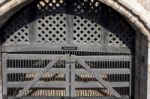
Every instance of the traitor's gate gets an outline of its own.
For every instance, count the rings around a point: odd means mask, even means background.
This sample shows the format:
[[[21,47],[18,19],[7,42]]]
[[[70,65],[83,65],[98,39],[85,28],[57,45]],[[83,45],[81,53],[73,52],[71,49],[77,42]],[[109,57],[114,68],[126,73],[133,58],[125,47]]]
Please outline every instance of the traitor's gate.
[[[135,32],[125,20],[119,14],[109,7],[97,0],[34,0],[11,17],[5,25],[1,29],[1,40],[2,44],[1,48],[2,56],[3,98],[6,99],[64,99],[68,98],[95,99],[130,99],[134,94],[134,74],[133,75],[134,67],[134,60]]]

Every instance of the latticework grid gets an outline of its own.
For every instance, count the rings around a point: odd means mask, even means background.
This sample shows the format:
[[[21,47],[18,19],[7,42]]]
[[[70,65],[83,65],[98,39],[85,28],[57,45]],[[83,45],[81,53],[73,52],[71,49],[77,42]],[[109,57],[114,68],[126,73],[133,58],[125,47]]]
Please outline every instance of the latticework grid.
[[[108,30],[109,28],[108,42],[109,40],[108,45],[108,46],[123,47],[125,47],[132,48],[134,43],[134,37],[135,35],[133,30],[122,20],[121,19],[118,15],[116,15],[111,9],[109,12],[110,17],[109,24]]]
[[[4,30],[4,35],[5,33],[3,40],[5,41],[5,45],[14,44],[26,44],[31,42],[29,41],[32,41],[29,36],[36,36],[35,42],[39,44],[49,43],[50,44],[54,44],[58,43],[62,44],[67,43],[68,39],[75,44],[92,44],[96,46],[99,45],[118,47],[122,47],[131,48],[134,44],[134,34],[132,30],[124,20],[112,10],[108,7],[104,6],[103,4],[96,0],[77,0],[79,1],[74,0],[70,1],[64,0],[40,0],[35,2],[37,6],[33,6],[36,10],[33,16],[30,11],[31,10],[26,10],[12,21]],[[29,35],[30,30],[32,30],[29,26],[29,24],[28,20],[30,20],[30,24],[34,24],[31,22],[35,21],[34,27],[35,27],[34,31],[35,35]],[[66,17],[66,16],[70,16],[72,13],[73,17],[71,24],[70,22]],[[109,32],[103,31],[103,27],[104,28]],[[103,24],[108,24],[106,28]],[[69,36],[71,32],[73,36]],[[109,18],[106,22],[107,23],[103,23]],[[107,18],[103,17],[107,16]]]
[[[77,14],[78,15],[90,15],[88,14],[93,15],[93,17],[97,18],[96,17],[98,16],[99,18],[98,14],[99,15],[101,11],[101,2],[100,2],[97,0],[73,0],[73,5],[72,3],[73,8],[73,12]],[[92,16],[88,16],[91,17],[92,17]]]
[[[54,13],[57,14],[55,13],[65,12],[66,2],[65,1],[67,0],[39,0],[37,3],[38,10],[38,14],[43,15],[48,15],[53,13],[54,15]]]
[[[7,26],[4,30],[4,34],[5,34],[3,39],[5,43],[4,43],[5,45],[14,44],[28,44],[29,42],[29,31],[28,16],[28,10],[25,10],[24,12],[15,18],[14,18],[13,22],[12,20],[8,26],[7,24]]]
[[[102,44],[102,39],[101,39],[102,37],[101,26],[95,23],[94,21],[90,21],[86,19],[83,17],[74,16],[74,23],[73,38],[73,42],[76,44],[93,44],[98,45]]]
[[[37,43],[65,43],[66,41],[66,20],[65,16],[67,15],[64,14],[56,14],[58,15],[47,16],[37,20]]]

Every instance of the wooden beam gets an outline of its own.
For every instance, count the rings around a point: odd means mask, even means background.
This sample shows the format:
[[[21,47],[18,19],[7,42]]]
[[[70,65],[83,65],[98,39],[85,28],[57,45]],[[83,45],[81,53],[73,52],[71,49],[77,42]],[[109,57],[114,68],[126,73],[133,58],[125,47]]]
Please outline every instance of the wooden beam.
[[[117,97],[121,97],[121,96],[118,92],[114,90],[110,84],[102,79],[100,74],[99,74],[95,72],[93,72],[93,70],[83,61],[78,58],[75,58],[75,60],[77,60],[88,72],[94,75],[94,76],[102,86],[108,89],[113,95]]]
[[[51,61],[43,70],[42,68],[40,73],[39,71],[39,73],[36,78],[35,78],[30,82],[28,83],[26,87],[24,87],[24,88],[21,92],[16,95],[17,98],[19,98],[23,96],[25,92],[31,88],[31,87],[35,85],[38,80],[47,72],[51,69],[56,62],[62,58],[62,55],[61,57],[57,57],[56,59]]]

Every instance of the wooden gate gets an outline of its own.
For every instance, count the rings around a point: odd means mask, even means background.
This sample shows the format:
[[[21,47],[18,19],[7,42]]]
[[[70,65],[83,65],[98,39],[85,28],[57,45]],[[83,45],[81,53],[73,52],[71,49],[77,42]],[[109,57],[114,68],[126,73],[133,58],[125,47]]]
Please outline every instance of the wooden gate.
[[[131,92],[131,58],[129,55],[115,56],[107,56],[109,55],[101,56],[78,56],[66,54],[65,55],[39,54],[11,54],[3,53],[3,59],[2,63],[3,67],[3,85],[4,87],[3,94],[9,98],[7,99],[14,99],[18,98],[25,99],[31,99],[35,98],[40,99],[59,98],[61,99],[62,97],[67,98],[67,97],[78,98],[98,99],[101,98],[122,98],[129,99]]]
[[[132,77],[134,77],[133,70],[134,72],[134,60],[135,32],[127,22],[115,11],[98,0],[33,0],[30,4],[23,8],[10,18],[6,24],[0,30],[1,43],[3,80],[3,96],[7,99],[14,99],[18,98],[25,99],[47,99],[52,98],[56,99],[71,98],[90,98],[114,99],[117,98],[130,98],[135,95],[133,90],[134,86]]]

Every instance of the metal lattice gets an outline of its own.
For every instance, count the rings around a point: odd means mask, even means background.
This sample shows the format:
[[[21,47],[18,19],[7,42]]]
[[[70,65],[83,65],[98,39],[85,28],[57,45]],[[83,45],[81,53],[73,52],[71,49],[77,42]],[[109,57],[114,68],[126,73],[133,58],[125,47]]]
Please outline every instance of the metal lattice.
[[[37,43],[48,43],[46,42],[51,43],[65,43],[66,41],[66,23],[65,14],[56,14],[58,15],[47,16],[37,20],[37,39],[38,37]]]

